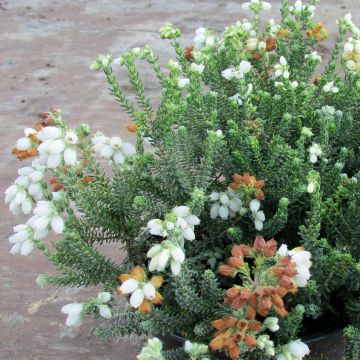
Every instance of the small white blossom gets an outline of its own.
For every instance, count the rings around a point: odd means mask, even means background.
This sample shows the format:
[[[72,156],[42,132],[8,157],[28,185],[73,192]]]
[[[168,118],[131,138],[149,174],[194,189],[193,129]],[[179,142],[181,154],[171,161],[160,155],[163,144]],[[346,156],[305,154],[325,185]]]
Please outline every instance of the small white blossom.
[[[323,86],[323,91],[326,93],[332,92],[333,93],[338,93],[339,91],[338,86],[337,88],[334,84],[334,82],[329,82]]]
[[[202,64],[200,64],[192,63],[190,67],[191,71],[195,72],[200,74],[203,73],[205,66]]]
[[[299,340],[294,340],[296,341],[292,341],[284,346],[283,345],[282,353],[278,355],[277,360],[285,360],[292,359],[301,360],[306,356],[310,354],[310,350],[308,346],[304,343]]]
[[[187,86],[190,82],[190,79],[188,78],[179,78],[177,84],[178,88],[180,89],[184,89],[186,85]]]
[[[313,61],[319,63],[323,60],[322,59],[321,55],[318,54],[317,51],[314,51],[310,54],[305,55],[305,59],[308,59]]]
[[[83,304],[79,303],[72,303],[66,305],[62,307],[61,312],[67,315],[66,324],[67,326],[71,326],[76,327],[80,326],[83,320],[83,313],[82,315],[83,309]]]
[[[149,271],[154,272],[155,270],[160,272],[165,270],[170,263],[171,270],[174,276],[177,276],[181,270],[181,266],[185,259],[185,255],[183,249],[179,246],[178,246],[167,240],[164,240],[161,244],[157,244],[152,247],[147,253],[147,257],[151,259],[149,263]]]
[[[213,47],[215,44],[215,38],[214,38],[209,30],[205,28],[197,28],[195,32],[194,45],[195,43],[194,49],[196,50],[200,50],[205,47]]]
[[[256,341],[256,346],[260,349],[265,351],[267,355],[272,356],[276,355],[275,354],[274,342],[270,340],[270,339],[269,335],[259,335]]]
[[[226,219],[234,216],[241,211],[242,207],[242,201],[238,195],[233,191],[229,187],[226,192],[222,192],[220,193],[214,192],[210,194],[209,199],[214,202],[211,207],[210,212],[210,217],[213,219],[219,217],[222,219]]]
[[[263,325],[264,328],[266,329],[266,328],[273,332],[274,332],[278,331],[280,327],[279,328],[278,322],[279,322],[278,318],[274,317],[267,317],[264,322]]]
[[[131,143],[123,141],[121,138],[116,136],[109,138],[102,134],[103,133],[98,132],[94,136],[92,140],[93,148],[94,152],[104,158],[109,160],[109,163],[121,164],[125,162],[126,156],[133,157],[136,153],[135,147]]]
[[[170,234],[170,235],[191,241],[195,240],[194,226],[200,224],[200,219],[192,213],[190,208],[186,206],[178,206],[173,209],[171,213],[166,215],[165,220],[153,219],[148,222],[147,226],[151,234],[159,236],[166,237]]]
[[[276,78],[283,77],[284,79],[288,79],[290,77],[290,73],[289,73],[287,61],[285,58],[286,57],[281,56],[279,60],[279,63],[274,66],[274,70],[275,70],[274,74]]]
[[[98,303],[97,308],[98,306],[99,313],[101,317],[108,319],[112,317],[111,309],[110,308],[106,303],[110,301],[111,297],[111,294],[108,292],[100,292],[97,297]]]
[[[314,142],[310,148],[309,147],[309,151],[310,157],[309,158],[310,162],[314,164],[315,163],[318,161],[318,157],[321,157],[323,153],[321,148],[319,144],[315,143]]]
[[[271,4],[265,1],[257,0],[250,0],[250,2],[246,2],[242,4],[242,9],[247,10],[257,11],[264,10],[270,10],[271,8]]]

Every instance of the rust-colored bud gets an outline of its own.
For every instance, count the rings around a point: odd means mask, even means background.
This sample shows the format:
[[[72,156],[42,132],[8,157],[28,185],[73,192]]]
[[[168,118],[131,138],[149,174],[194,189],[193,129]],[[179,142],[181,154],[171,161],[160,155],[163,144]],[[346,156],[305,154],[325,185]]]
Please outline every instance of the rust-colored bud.
[[[264,255],[267,257],[271,257],[275,256],[277,249],[277,243],[273,238],[265,243],[264,251]]]
[[[223,265],[219,267],[219,270],[220,274],[224,275],[225,276],[233,276],[234,274],[234,268],[228,265]]]
[[[265,240],[263,236],[259,235],[257,235],[255,240],[254,243],[254,249],[259,252],[262,252],[264,250],[265,246]]]

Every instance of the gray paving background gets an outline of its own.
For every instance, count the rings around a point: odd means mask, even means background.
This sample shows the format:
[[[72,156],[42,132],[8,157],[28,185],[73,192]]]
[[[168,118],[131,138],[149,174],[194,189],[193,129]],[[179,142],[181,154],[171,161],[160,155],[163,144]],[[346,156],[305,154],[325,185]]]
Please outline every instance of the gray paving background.
[[[172,22],[183,30],[185,37],[184,45],[189,45],[195,28],[202,26],[219,29],[245,16],[241,8],[242,1],[198,0],[158,1],[128,0],[11,0],[0,2],[0,197],[15,177],[19,162],[11,156],[11,149],[17,138],[21,137],[23,128],[31,126],[37,121],[37,112],[48,109],[51,104],[59,105],[69,123],[88,122],[96,129],[109,133],[117,133],[131,139],[125,128],[129,121],[126,115],[120,112],[116,103],[109,95],[102,74],[94,74],[87,68],[97,54],[112,53],[116,55],[130,48],[151,43],[164,63],[175,54],[158,38],[157,31],[165,22]],[[85,299],[96,294],[96,289],[39,289],[34,281],[39,273],[53,273],[52,267],[36,251],[27,257],[9,255],[8,237],[12,234],[12,226],[22,221],[13,218],[5,206],[0,207],[0,342],[0,360],[41,359],[59,360],[86,359],[134,360],[138,351],[137,343],[128,339],[122,339],[106,342],[96,339],[92,334],[94,323],[89,319],[81,328],[73,330],[64,326],[65,317],[60,312],[61,306],[71,301]],[[360,0],[323,0],[317,14],[317,19],[322,19],[331,33],[330,39],[323,43],[321,51],[325,55],[334,38],[335,18],[351,11],[356,23],[360,24]],[[146,87],[155,103],[159,97],[159,87],[146,66],[142,73],[147,78]],[[271,13],[275,14],[281,1],[277,0]],[[127,83],[123,76],[121,82],[126,87]]]

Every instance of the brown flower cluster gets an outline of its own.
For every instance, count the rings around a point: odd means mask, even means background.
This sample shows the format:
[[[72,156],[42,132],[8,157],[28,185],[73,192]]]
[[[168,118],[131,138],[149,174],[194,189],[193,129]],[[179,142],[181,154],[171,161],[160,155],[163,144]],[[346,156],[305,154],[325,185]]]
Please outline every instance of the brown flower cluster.
[[[225,303],[237,310],[244,308],[246,312],[246,318],[250,320],[255,319],[257,314],[264,317],[268,316],[271,309],[274,309],[279,316],[283,317],[287,315],[283,300],[284,296],[290,292],[294,293],[298,290],[293,277],[297,275],[296,264],[291,261],[291,256],[286,256],[279,259],[275,265],[255,268],[252,279],[248,264],[244,262],[246,257],[254,259],[256,264],[258,258],[264,259],[274,257],[277,251],[277,242],[273,239],[267,241],[261,236],[257,236],[252,247],[245,245],[234,245],[231,252],[232,257],[228,260],[227,264],[220,267],[219,271],[222,275],[229,276],[235,276],[240,272],[244,277],[244,282],[243,286],[234,286],[226,291]]]
[[[227,351],[231,359],[238,359],[241,352],[239,344],[243,342],[248,349],[253,349],[256,345],[255,333],[259,331],[262,325],[259,321],[253,320],[238,319],[232,316],[226,316],[221,319],[216,320],[212,322],[212,326],[217,330],[215,337],[210,343],[210,347],[213,351],[222,350]]]
[[[310,29],[306,30],[306,35],[310,38],[319,42],[325,40],[328,36],[328,32],[327,30],[321,22],[316,24]]]
[[[264,192],[262,190],[265,185],[265,181],[263,180],[257,180],[255,176],[250,176],[250,174],[248,173],[244,173],[244,175],[234,174],[233,177],[234,182],[229,185],[230,188],[235,191],[240,190],[246,190],[244,189],[245,187],[247,191],[252,191],[256,194],[255,195],[258,200],[264,200],[265,198]]]
[[[18,148],[14,147],[12,150],[12,154],[18,158],[20,160],[24,160],[28,158],[34,157],[38,155],[37,144],[38,146],[41,142],[37,137],[35,133],[32,133],[27,136],[33,143],[34,146],[27,150],[19,150]],[[34,128],[37,132],[41,131],[44,127],[54,125],[54,121],[50,117],[50,112],[40,112],[39,115],[40,121],[35,124]],[[54,105],[51,109],[51,112],[55,112],[58,111],[56,107]]]

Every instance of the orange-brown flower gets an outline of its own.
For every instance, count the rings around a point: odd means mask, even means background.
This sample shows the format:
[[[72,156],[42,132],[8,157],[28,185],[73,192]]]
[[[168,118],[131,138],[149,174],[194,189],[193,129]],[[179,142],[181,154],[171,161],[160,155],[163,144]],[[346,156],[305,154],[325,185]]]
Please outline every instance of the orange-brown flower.
[[[276,50],[276,39],[274,38],[267,38],[266,41],[266,50],[269,52],[274,50],[275,48]]]
[[[319,42],[325,40],[328,36],[328,32],[327,30],[321,22],[320,22],[316,24],[312,27],[312,28],[305,31],[306,35],[314,40],[319,41]]]
[[[134,123],[129,123],[131,124],[127,125],[127,130],[132,133],[136,133],[136,132],[138,128],[138,126]]]
[[[147,313],[151,311],[151,304],[161,304],[163,300],[162,295],[156,290],[160,288],[164,280],[162,276],[153,276],[148,282],[144,269],[138,265],[129,272],[131,273],[119,275],[119,279],[122,285],[117,287],[116,293],[120,295],[124,295],[131,294],[130,301],[130,306],[137,308],[142,313]]]
[[[244,175],[234,174],[233,177],[234,182],[229,185],[229,186],[232,190],[236,191],[242,188],[243,187],[245,187],[249,190],[253,190],[256,196],[256,198],[260,200],[264,200],[265,196],[262,190],[265,185],[265,184],[264,180],[257,180],[255,176],[250,176],[250,174],[248,173],[244,173]]]
[[[284,28],[280,28],[278,32],[278,36],[281,37],[286,37],[288,36],[290,31],[289,30],[289,29]]]
[[[257,321],[240,319],[240,320],[232,316],[226,316],[221,319],[216,320],[212,322],[212,325],[217,331],[214,338],[209,344],[211,349],[215,351],[223,349],[223,350],[228,352],[230,359],[234,360],[238,358],[241,352],[240,349],[242,343],[250,349],[254,348],[256,344],[256,338],[252,332],[258,332],[261,328],[261,324]]]
[[[184,54],[186,59],[190,61],[193,60],[193,54],[194,46],[189,46],[185,48]]]

